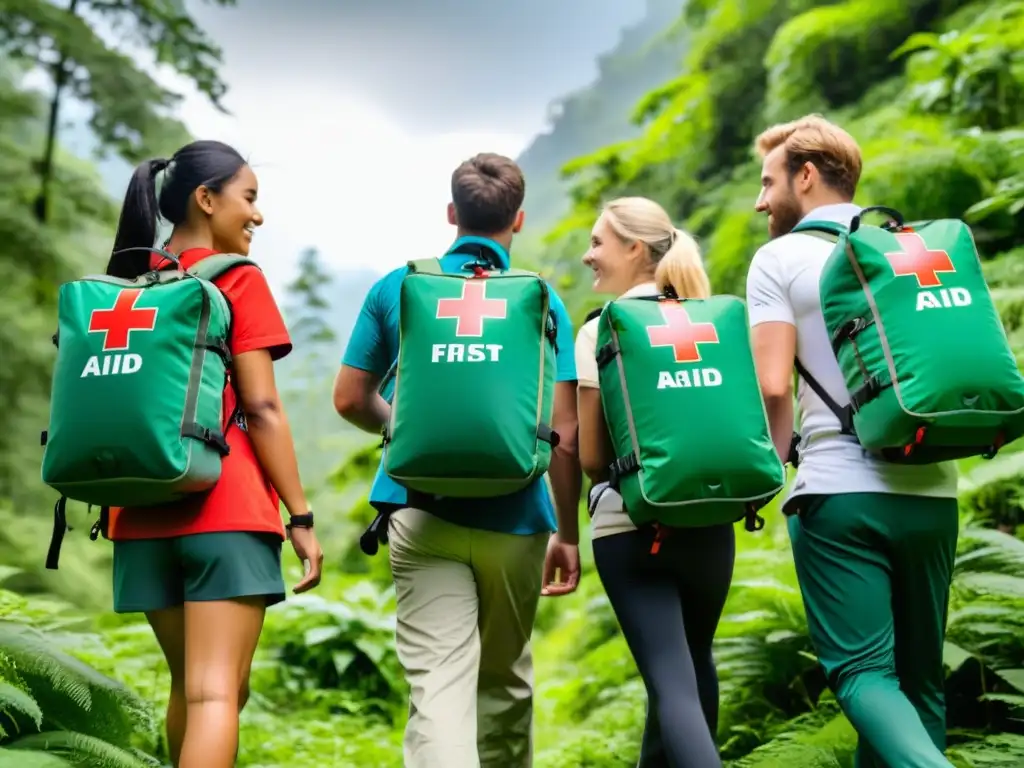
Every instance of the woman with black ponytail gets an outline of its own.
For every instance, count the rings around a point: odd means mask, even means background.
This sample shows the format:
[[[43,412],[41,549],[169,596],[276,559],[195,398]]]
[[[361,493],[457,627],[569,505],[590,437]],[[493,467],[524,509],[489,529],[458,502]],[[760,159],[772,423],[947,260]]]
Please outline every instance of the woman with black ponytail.
[[[114,607],[117,612],[144,612],[166,657],[172,678],[166,728],[171,761],[176,768],[229,768],[236,760],[239,713],[247,699],[250,666],[260,635],[266,608],[286,597],[280,562],[282,542],[287,537],[279,506],[282,500],[291,517],[290,537],[297,556],[306,564],[306,575],[292,591],[303,592],[318,584],[323,556],[313,530],[313,520],[300,479],[289,425],[275,384],[273,362],[291,351],[289,334],[262,272],[254,265],[242,265],[214,281],[232,305],[231,350],[233,385],[224,392],[224,413],[235,413],[236,389],[240,416],[225,430],[230,452],[223,462],[220,480],[212,490],[159,514],[134,508],[111,509],[108,534],[114,542]],[[181,148],[170,160],[150,160],[137,167],[128,188],[107,273],[131,279],[151,270],[177,267],[169,259],[149,250],[154,247],[159,216],[174,226],[165,247],[186,269],[216,253],[248,254],[255,229],[264,221],[256,205],[258,186],[254,172],[236,150],[220,142],[198,141]],[[162,173],[160,192],[155,187]]]

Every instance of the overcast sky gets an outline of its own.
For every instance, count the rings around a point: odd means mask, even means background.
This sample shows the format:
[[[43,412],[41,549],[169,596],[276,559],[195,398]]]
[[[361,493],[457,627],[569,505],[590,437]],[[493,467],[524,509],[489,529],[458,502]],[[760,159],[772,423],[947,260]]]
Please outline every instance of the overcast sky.
[[[188,93],[181,115],[195,136],[233,142],[250,159],[260,178],[260,201],[267,221],[254,240],[253,255],[262,262],[276,284],[287,278],[298,250],[315,244],[333,264],[385,271],[410,259],[435,255],[448,246],[454,234],[445,219],[450,173],[458,162],[481,150],[517,155],[544,126],[547,104],[596,78],[595,57],[615,46],[621,29],[642,17],[646,0],[519,0],[515,3],[486,0],[241,0],[234,9],[220,9],[189,0],[190,9],[224,50],[223,78],[231,88],[226,103],[232,116],[220,115],[175,78],[160,78]]]

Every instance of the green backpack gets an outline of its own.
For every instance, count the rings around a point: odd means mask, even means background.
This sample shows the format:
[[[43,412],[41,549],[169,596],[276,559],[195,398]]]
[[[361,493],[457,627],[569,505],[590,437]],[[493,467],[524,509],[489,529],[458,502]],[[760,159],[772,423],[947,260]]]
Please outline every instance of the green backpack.
[[[747,530],[760,530],[765,522],[755,513],[783,489],[786,473],[773,445],[753,359],[746,306],[740,298],[722,295],[703,300],[680,301],[668,296],[619,298],[606,305],[599,318],[597,359],[602,406],[617,458],[611,467],[611,485],[619,490],[627,512],[634,523],[684,528],[730,523],[746,517]]]
[[[386,380],[395,377],[390,421],[384,432],[384,470],[394,481],[415,492],[446,497],[490,497],[509,494],[522,489],[546,472],[558,437],[550,427],[555,376],[555,323],[546,282],[534,273],[514,269],[500,270],[476,260],[457,273],[444,274],[437,259],[412,261],[400,288],[400,341],[397,361]]]
[[[825,323],[850,396],[850,404],[841,408],[798,363],[798,372],[838,416],[845,433],[855,435],[865,449],[895,463],[928,464],[977,455],[992,458],[1001,447],[1024,434],[1024,383],[983,274],[970,228],[963,221],[947,219],[905,224],[897,210],[872,206],[853,219],[849,229],[829,221],[807,221],[794,229],[836,244],[822,271],[820,297]],[[880,211],[893,219],[882,227],[862,224],[864,214]]]
[[[230,368],[229,335],[232,316],[229,303],[212,281],[237,266],[255,264],[242,256],[220,255],[205,258],[185,272],[175,256],[157,249],[144,249],[163,255],[179,268],[148,272],[132,281],[99,274],[62,284],[58,299],[58,330],[53,339],[58,349],[53,375],[48,431],[43,434],[42,481],[62,495],[55,508],[54,535],[46,567],[55,570],[66,525],[64,506],[68,498],[103,508],[112,506],[155,507],[213,487],[220,477],[222,459],[230,452],[224,434],[231,420],[223,414],[223,395]]]

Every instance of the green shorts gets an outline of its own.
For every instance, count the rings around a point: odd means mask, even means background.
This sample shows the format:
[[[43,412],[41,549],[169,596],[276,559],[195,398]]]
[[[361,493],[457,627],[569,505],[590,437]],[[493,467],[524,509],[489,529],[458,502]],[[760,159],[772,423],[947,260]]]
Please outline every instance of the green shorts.
[[[159,539],[114,541],[113,576],[114,610],[119,613],[148,612],[179,606],[186,602],[226,600],[243,597],[263,596],[268,606],[285,600],[285,587],[281,571],[281,537],[272,534],[243,532],[218,532]]]

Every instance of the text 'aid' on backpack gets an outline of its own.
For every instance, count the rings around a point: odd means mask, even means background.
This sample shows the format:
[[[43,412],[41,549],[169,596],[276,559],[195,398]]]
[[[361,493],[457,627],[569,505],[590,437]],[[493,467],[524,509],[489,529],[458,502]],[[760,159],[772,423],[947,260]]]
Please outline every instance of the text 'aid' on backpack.
[[[905,224],[901,215],[890,208],[867,208],[846,227],[829,222],[804,222],[792,231],[825,234],[837,242],[820,278],[820,298],[825,321],[850,397],[850,406],[830,404],[848,433],[855,434],[864,448],[892,462],[925,464],[978,455],[991,458],[1001,447],[1024,434],[1024,383],[984,276],[970,228],[963,221],[947,219]],[[863,216],[873,210],[886,214],[891,220],[882,227],[863,224]]]
[[[66,524],[64,508],[67,498],[100,507],[154,507],[151,514],[164,514],[158,506],[210,488],[219,480],[222,458],[228,454],[222,401],[231,363],[228,345],[231,316],[229,304],[212,280],[238,265],[254,263],[240,256],[210,256],[186,273],[172,254],[156,251],[178,265],[177,269],[148,272],[132,281],[99,274],[62,284],[58,298],[58,330],[53,339],[58,349],[52,380],[49,426],[43,437],[42,481],[62,495],[55,507],[54,532],[46,567],[56,568]],[[93,540],[101,532],[99,522],[92,530]]]
[[[536,274],[519,270],[496,270],[493,265],[473,262],[459,273],[443,273],[437,260],[412,261],[400,291],[400,346],[395,368],[391,418],[384,435],[384,469],[391,478],[410,490],[443,497],[491,497],[509,494],[524,488],[547,471],[558,436],[550,428],[555,377],[555,327],[547,284]]]
[[[669,527],[699,527],[734,522],[746,516],[748,531],[763,528],[763,520],[755,513],[783,489],[786,473],[773,445],[752,354],[746,308],[741,298],[717,296],[702,300],[677,300],[667,297],[620,298],[607,304],[599,319],[598,354],[600,392],[607,424],[617,458],[611,468],[613,486],[617,486],[631,520],[638,525],[653,523]]]

